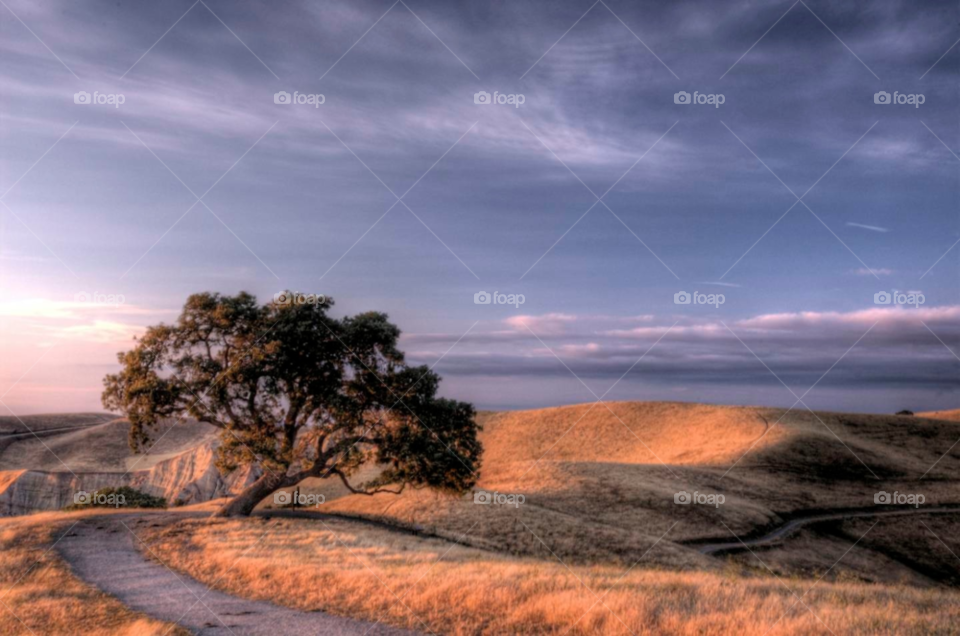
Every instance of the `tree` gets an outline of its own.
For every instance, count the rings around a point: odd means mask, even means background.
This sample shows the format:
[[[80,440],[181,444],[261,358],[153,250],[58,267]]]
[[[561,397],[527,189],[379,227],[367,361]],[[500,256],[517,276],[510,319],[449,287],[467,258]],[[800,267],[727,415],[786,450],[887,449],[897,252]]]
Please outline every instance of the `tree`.
[[[117,354],[123,370],[105,377],[102,401],[105,409],[124,412],[131,424],[129,442],[134,452],[144,451],[161,419],[188,416],[221,429],[217,465],[223,474],[249,464],[261,468],[260,477],[217,512],[218,516],[249,515],[256,505],[278,489],[294,486],[307,477],[337,476],[351,492],[368,495],[386,491],[398,494],[407,486],[463,494],[475,485],[481,454],[474,408],[470,404],[436,397],[440,378],[428,368],[407,366],[397,343],[401,331],[382,313],[370,312],[338,319],[327,315],[333,299],[284,293],[262,307],[252,295],[242,292],[234,297],[207,292],[189,296],[175,325],[150,326],[132,350]],[[381,468],[376,478],[360,485],[352,482],[359,468],[372,462]]]

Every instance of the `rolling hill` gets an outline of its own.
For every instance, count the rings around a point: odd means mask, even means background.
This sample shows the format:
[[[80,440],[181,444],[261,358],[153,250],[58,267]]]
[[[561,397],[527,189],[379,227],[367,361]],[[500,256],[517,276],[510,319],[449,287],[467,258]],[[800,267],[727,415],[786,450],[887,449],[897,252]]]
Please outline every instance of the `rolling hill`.
[[[475,504],[472,498],[453,499],[422,491],[366,496],[349,494],[339,482],[315,480],[303,486],[303,491],[325,494],[324,511],[388,520],[476,546],[513,553],[551,555],[573,562],[633,562],[667,533],[650,557],[672,566],[704,566],[706,561],[679,544],[709,537],[743,535],[778,524],[799,511],[873,507],[876,492],[924,492],[927,504],[959,502],[956,487],[960,480],[960,448],[952,448],[960,432],[951,422],[904,416],[869,415],[657,402],[620,402],[605,406],[588,404],[538,410],[480,414],[485,451],[479,489],[525,495],[521,506]],[[724,495],[722,505],[677,505],[674,496],[681,492]]]
[[[717,560],[699,554],[690,544],[707,538],[746,536],[777,525],[804,511],[871,508],[877,492],[923,492],[927,504],[960,503],[956,487],[960,480],[960,429],[950,420],[905,416],[870,415],[667,402],[615,402],[521,411],[479,413],[485,452],[478,490],[524,496],[522,505],[477,504],[471,496],[457,498],[409,489],[401,495],[353,495],[337,480],[309,480],[300,486],[303,493],[324,494],[323,512],[370,519],[502,553],[558,558],[571,563],[633,563],[642,557],[672,568],[717,568]],[[225,495],[253,476],[248,472],[224,480],[214,469],[215,430],[192,421],[171,427],[148,456],[133,456],[126,447],[126,422],[88,419],[85,429],[61,431],[47,439],[21,438],[0,454],[0,511],[6,514],[61,507],[79,486],[89,489],[124,481],[155,494],[194,503]],[[677,505],[675,495],[682,493],[724,496],[722,505]],[[368,467],[360,477],[374,477],[376,470]]]
[[[73,414],[52,416],[40,415],[0,422],[9,431],[0,437],[0,516],[17,515],[46,510],[57,510],[72,503],[75,492],[127,485],[166,499],[170,502],[197,503],[234,492],[254,477],[256,471],[244,469],[226,477],[221,476],[214,465],[217,436],[214,427],[189,420],[162,422],[153,437],[154,445],[144,454],[132,454],[127,441],[129,422],[108,414]]]

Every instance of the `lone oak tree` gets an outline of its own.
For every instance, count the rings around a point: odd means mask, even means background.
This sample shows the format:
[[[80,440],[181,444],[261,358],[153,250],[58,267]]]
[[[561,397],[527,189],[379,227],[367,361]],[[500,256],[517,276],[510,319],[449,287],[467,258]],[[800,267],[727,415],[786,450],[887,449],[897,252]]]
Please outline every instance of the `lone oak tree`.
[[[217,512],[219,516],[249,515],[258,503],[280,488],[291,487],[308,477],[338,476],[351,492],[370,495],[380,492],[400,493],[406,486],[463,494],[474,485],[482,451],[471,404],[435,397],[440,378],[427,367],[408,367],[396,345],[401,331],[382,313],[370,312],[338,319],[326,313],[333,301],[297,302],[314,299],[289,295],[261,307],[252,295],[242,292],[235,297],[206,293],[190,295],[176,324],[151,326],[132,350],[118,354],[123,370],[105,377],[102,399],[105,409],[124,412],[131,423],[129,443],[135,452],[144,451],[161,419],[188,416],[221,429],[217,465],[223,474],[248,465],[260,468],[259,478]],[[372,463],[381,469],[375,478],[361,485],[350,482],[361,466]]]

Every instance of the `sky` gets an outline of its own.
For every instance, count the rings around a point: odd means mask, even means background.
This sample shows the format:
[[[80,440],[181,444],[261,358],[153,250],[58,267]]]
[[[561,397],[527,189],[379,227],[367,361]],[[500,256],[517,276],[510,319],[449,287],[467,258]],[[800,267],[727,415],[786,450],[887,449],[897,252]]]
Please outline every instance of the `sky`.
[[[410,363],[431,365],[443,378],[441,393],[489,409],[518,409],[610,400],[668,400],[876,412],[960,407],[960,132],[959,128],[960,10],[953,2],[627,2],[623,0],[432,2],[422,0],[231,2],[220,0],[40,2],[2,0],[0,24],[0,415],[99,410],[102,380],[147,325],[173,321],[189,293],[249,291],[265,302],[282,289],[333,297],[336,315],[382,310],[399,326]]]

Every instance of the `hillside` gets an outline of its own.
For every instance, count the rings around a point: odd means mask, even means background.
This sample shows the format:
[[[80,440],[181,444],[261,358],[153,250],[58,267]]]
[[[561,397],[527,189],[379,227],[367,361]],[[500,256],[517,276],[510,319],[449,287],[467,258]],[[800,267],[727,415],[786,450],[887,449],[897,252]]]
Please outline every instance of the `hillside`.
[[[25,415],[17,417],[13,416],[0,416],[0,436],[11,434],[38,432],[47,430],[85,427],[103,423],[115,419],[114,415],[107,413],[67,413],[65,414],[47,414]]]
[[[478,489],[524,496],[521,506],[479,505],[469,496],[454,498],[425,491],[408,490],[402,495],[353,496],[336,480],[307,480],[301,492],[323,494],[327,501],[319,510],[397,524],[483,549],[583,563],[634,563],[656,544],[646,559],[673,568],[716,568],[720,561],[700,554],[688,543],[713,538],[749,535],[778,525],[804,511],[873,507],[875,492],[923,493],[928,504],[960,503],[960,450],[956,425],[948,420],[906,416],[869,415],[663,402],[622,402],[605,405],[587,404],[537,410],[478,414],[485,451]],[[74,490],[128,483],[175,501],[200,502],[232,492],[252,477],[249,472],[223,479],[214,468],[215,429],[191,421],[172,426],[148,455],[133,456],[126,446],[126,422],[89,420],[85,429],[60,431],[45,439],[17,438],[0,459],[0,515],[65,506]],[[803,530],[804,545],[811,556],[780,555],[780,562],[813,569],[832,550],[815,527]],[[723,494],[723,505],[677,505],[676,493]],[[376,471],[365,468],[367,479]],[[60,460],[78,474],[70,474]],[[261,508],[272,508],[270,499]]]
[[[951,410],[931,411],[918,413],[917,416],[931,419],[935,419],[949,421],[960,421],[960,409],[955,409]]]
[[[0,438],[0,516],[25,514],[46,510],[57,510],[72,503],[75,492],[126,485],[140,489],[152,495],[164,497],[171,504],[178,501],[188,503],[202,502],[237,491],[256,474],[251,468],[237,471],[226,478],[220,475],[214,464],[218,441],[213,427],[190,420],[162,422],[153,435],[154,444],[146,453],[134,454],[127,445],[129,422],[106,414],[78,414],[50,416],[31,416],[23,421],[33,432],[16,432]]]
[[[100,421],[75,430],[64,430],[55,435],[35,437],[29,433],[17,438],[15,444],[0,454],[0,470],[29,469],[56,472],[71,470],[75,472],[124,472],[130,469],[145,470],[164,460],[215,439],[217,431],[211,426],[190,420],[180,422],[172,421],[161,423],[153,437],[156,442],[145,454],[133,454],[128,445],[129,422],[113,415],[107,422]],[[45,417],[37,422],[48,423]]]
[[[482,414],[484,456],[479,489],[524,495],[527,501],[519,507],[474,504],[472,498],[452,499],[426,492],[409,491],[400,496],[381,494],[372,497],[348,494],[339,482],[314,480],[302,489],[325,494],[324,511],[378,518],[402,523],[474,545],[519,554],[556,555],[564,560],[633,562],[669,529],[669,535],[650,556],[668,565],[705,567],[709,560],[674,542],[745,533],[780,523],[798,510],[872,507],[877,491],[924,492],[927,504],[957,502],[956,485],[960,479],[960,448],[941,458],[957,439],[955,425],[926,418],[799,411],[779,409],[652,402],[627,402],[596,406],[588,404],[538,410]],[[723,506],[676,505],[674,495],[680,491],[725,495]]]

